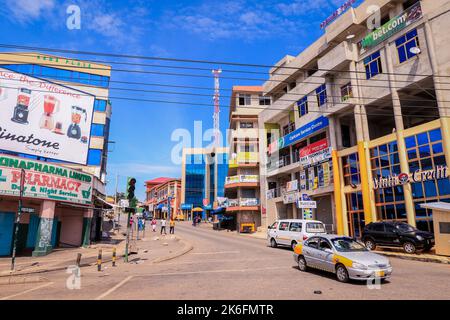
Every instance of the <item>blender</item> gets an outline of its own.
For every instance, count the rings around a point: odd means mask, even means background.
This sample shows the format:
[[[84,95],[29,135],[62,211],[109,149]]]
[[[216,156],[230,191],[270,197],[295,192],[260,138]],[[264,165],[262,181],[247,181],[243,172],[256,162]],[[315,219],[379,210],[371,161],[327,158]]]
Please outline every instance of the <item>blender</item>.
[[[28,109],[30,101],[31,95],[31,90],[26,88],[19,88],[18,90],[17,103],[14,109],[13,117],[10,119],[14,122],[22,124],[28,124],[28,119],[29,111]]]
[[[40,128],[43,129],[53,130],[54,128],[54,124],[53,115],[59,111],[60,109],[60,101],[53,96],[49,95],[45,95],[44,98],[44,112],[40,120]]]
[[[72,111],[71,120],[72,122],[68,129],[67,133],[67,137],[79,140],[81,137],[81,129],[79,125],[81,121],[82,115],[84,114],[85,118],[84,116],[85,123],[87,120],[87,114],[86,110],[78,106],[72,106]]]

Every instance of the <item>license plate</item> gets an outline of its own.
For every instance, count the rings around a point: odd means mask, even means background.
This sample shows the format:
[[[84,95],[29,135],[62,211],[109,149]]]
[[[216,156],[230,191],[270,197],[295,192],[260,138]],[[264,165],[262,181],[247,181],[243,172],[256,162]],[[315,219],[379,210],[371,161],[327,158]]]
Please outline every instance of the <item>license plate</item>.
[[[377,277],[384,277],[385,276],[385,272],[383,271],[376,271],[375,274]]]

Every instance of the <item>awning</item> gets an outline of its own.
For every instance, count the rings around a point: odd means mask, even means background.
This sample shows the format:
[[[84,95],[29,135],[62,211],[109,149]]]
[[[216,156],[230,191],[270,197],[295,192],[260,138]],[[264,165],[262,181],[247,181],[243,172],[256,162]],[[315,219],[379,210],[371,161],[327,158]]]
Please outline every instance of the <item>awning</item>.
[[[191,210],[193,208],[193,204],[181,204],[180,209],[183,210]]]
[[[156,206],[156,209],[161,210],[164,206],[164,204],[160,204]]]
[[[197,207],[191,210],[194,212],[203,212],[203,209],[199,207]]]
[[[109,203],[107,202],[103,199],[102,198],[95,195],[96,198],[105,204],[112,208],[115,207],[120,207],[114,204]]]
[[[218,214],[222,213],[226,211],[226,208],[221,207],[219,208],[215,209],[217,210],[212,211],[212,214]]]

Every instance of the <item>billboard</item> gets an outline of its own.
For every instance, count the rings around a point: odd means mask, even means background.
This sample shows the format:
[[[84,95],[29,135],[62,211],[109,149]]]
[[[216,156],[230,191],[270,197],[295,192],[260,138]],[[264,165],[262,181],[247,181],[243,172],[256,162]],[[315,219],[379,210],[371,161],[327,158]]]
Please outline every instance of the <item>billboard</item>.
[[[57,84],[0,68],[0,149],[80,164],[86,164],[90,138],[90,133],[93,114],[94,96]]]
[[[83,204],[92,204],[92,198],[93,177],[91,175],[47,162],[43,162],[0,154],[0,195],[7,196],[20,196],[21,174],[21,170],[25,169],[24,190],[24,197],[33,198],[45,199]]]

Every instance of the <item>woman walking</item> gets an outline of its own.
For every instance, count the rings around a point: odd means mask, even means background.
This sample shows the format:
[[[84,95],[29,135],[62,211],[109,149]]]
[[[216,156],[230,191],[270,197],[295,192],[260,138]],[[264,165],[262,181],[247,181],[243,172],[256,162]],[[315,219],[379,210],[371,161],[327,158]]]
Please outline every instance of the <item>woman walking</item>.
[[[156,228],[157,222],[155,218],[153,216],[152,222],[151,220],[152,231],[155,232],[156,232]]]

